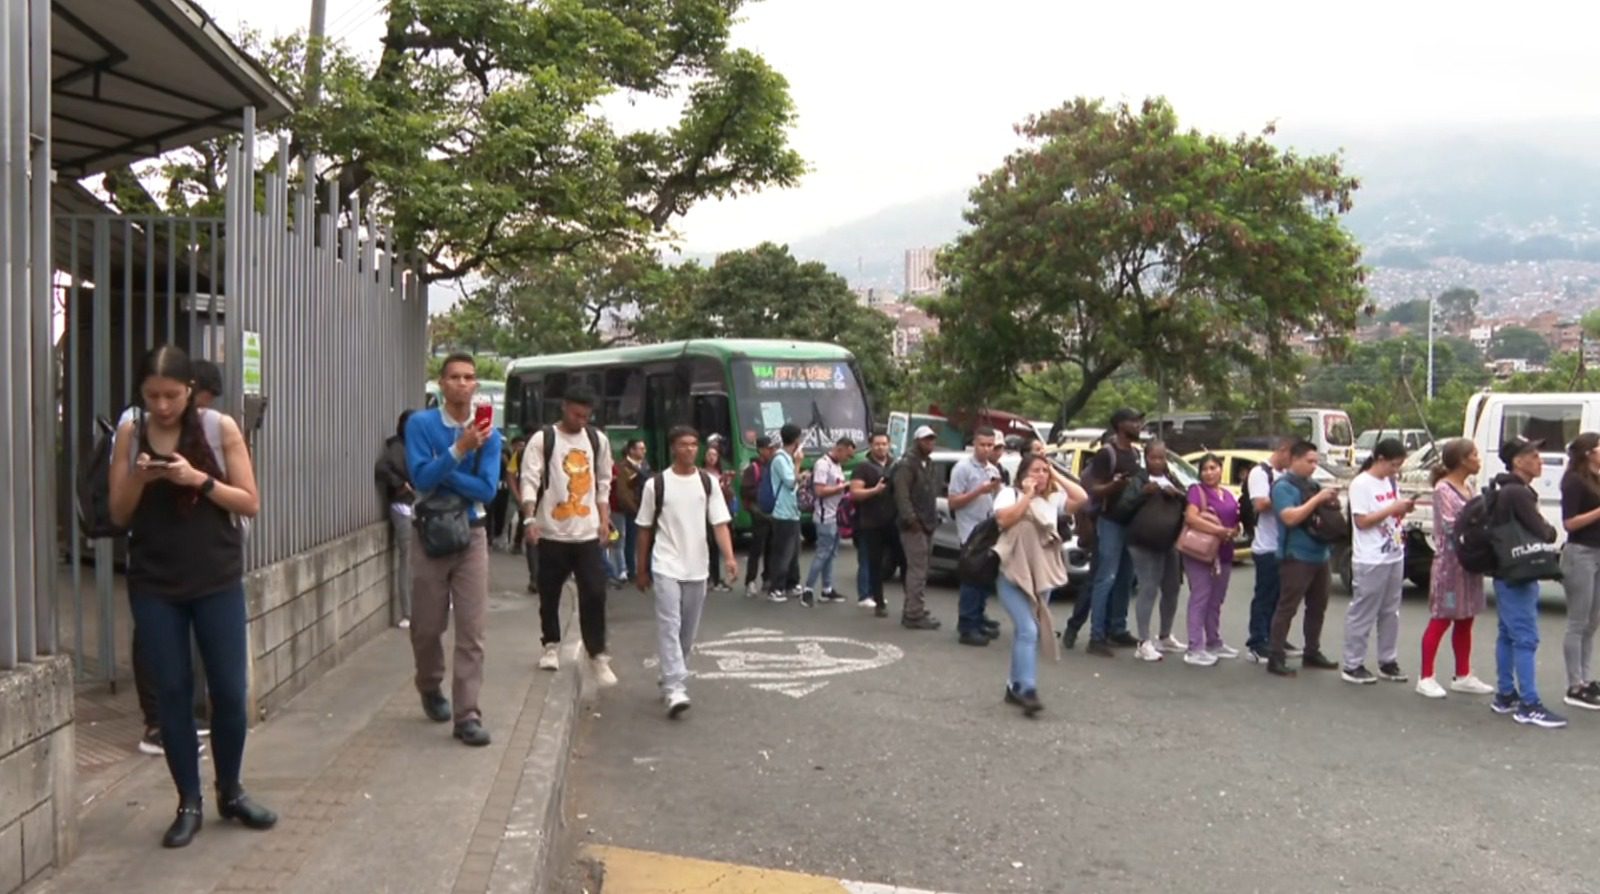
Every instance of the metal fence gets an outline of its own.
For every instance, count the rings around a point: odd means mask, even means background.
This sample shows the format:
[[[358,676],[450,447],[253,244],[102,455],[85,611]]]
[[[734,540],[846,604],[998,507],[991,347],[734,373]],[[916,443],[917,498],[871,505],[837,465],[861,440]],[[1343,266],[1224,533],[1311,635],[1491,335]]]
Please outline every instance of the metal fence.
[[[420,405],[425,387],[426,289],[403,261],[382,248],[392,242],[362,220],[358,202],[341,216],[339,195],[330,189],[320,212],[308,191],[291,189],[286,165],[260,176],[232,176],[255,168],[254,115],[246,109],[243,137],[227,152],[225,214],[219,219],[60,214],[55,220],[57,295],[65,330],[58,348],[64,375],[61,402],[66,431],[55,486],[67,567],[62,610],[70,610],[70,642],[80,677],[114,679],[126,620],[116,573],[125,557],[124,542],[84,540],[73,508],[79,476],[102,429],[138,398],[135,370],[142,355],[158,345],[174,344],[222,366],[225,393],[219,406],[242,422],[250,441],[263,508],[246,541],[246,568],[254,571],[386,518],[371,475],[373,464],[401,409]]]
[[[55,562],[53,537],[35,534],[54,530],[49,458],[55,455],[54,381],[51,350],[50,275],[50,131],[49,72],[51,12],[49,0],[0,0],[0,217],[6,229],[0,236],[0,371],[0,584],[0,671],[57,651],[53,585]]]

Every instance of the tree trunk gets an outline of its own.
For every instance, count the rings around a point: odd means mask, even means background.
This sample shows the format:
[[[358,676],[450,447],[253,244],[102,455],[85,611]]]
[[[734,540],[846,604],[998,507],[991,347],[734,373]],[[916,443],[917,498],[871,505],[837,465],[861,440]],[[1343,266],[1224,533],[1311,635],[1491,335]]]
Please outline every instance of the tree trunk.
[[[1123,360],[1107,362],[1092,369],[1084,368],[1084,377],[1077,389],[1064,400],[1059,410],[1055,422],[1054,433],[1065,432],[1075,415],[1082,411],[1101,384],[1121,367]]]

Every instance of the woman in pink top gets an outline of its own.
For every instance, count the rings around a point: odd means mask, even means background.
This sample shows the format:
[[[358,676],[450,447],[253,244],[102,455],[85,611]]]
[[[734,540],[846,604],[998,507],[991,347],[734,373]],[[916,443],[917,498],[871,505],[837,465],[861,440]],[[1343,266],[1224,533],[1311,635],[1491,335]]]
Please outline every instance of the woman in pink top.
[[[1231,575],[1234,548],[1233,541],[1239,530],[1239,505],[1233,494],[1221,485],[1223,471],[1220,459],[1209,453],[1197,463],[1202,482],[1189,488],[1185,524],[1200,531],[1220,536],[1222,540],[1215,562],[1205,562],[1183,556],[1184,569],[1191,591],[1188,614],[1189,643],[1184,663],[1200,666],[1213,666],[1221,659],[1238,658],[1238,650],[1226,645],[1220,634],[1220,613]]]
[[[1435,660],[1445,632],[1454,626],[1452,642],[1456,663],[1451,690],[1471,694],[1492,694],[1495,688],[1475,677],[1470,670],[1473,619],[1484,610],[1486,603],[1482,576],[1469,573],[1462,567],[1453,547],[1450,533],[1462,509],[1474,494],[1466,481],[1480,471],[1481,463],[1477,449],[1472,441],[1463,438],[1446,442],[1441,451],[1441,463],[1434,468],[1432,501],[1436,552],[1431,568],[1429,601],[1430,619],[1423,636],[1421,674],[1415,691],[1428,698],[1445,698],[1447,693],[1434,677]]]

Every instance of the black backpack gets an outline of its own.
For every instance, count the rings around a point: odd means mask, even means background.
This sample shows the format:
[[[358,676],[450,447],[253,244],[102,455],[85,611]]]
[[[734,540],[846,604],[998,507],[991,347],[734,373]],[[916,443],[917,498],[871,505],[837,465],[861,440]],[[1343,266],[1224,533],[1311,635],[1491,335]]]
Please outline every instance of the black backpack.
[[[1254,498],[1249,491],[1249,483],[1250,475],[1246,474],[1241,484],[1241,494],[1239,502],[1239,516],[1241,528],[1248,532],[1253,532],[1258,523],[1258,514],[1254,506]],[[1262,462],[1258,466],[1265,470],[1268,480],[1269,493],[1267,496],[1270,500],[1270,489],[1274,479],[1274,471],[1268,462]]]
[[[992,516],[980,522],[973,530],[961,548],[957,566],[957,574],[962,583],[980,587],[993,586],[998,576],[1000,560],[995,550],[1001,532],[997,520]]]
[[[1336,500],[1324,503],[1315,508],[1300,527],[1312,539],[1327,545],[1338,545],[1348,542],[1351,536],[1351,522],[1339,504]],[[1289,480],[1294,484],[1301,493],[1303,500],[1307,500],[1320,490],[1320,486],[1307,480],[1291,476]]]
[[[1497,570],[1496,552],[1494,547],[1492,522],[1496,492],[1494,486],[1489,484],[1483,491],[1466,502],[1447,534],[1451,546],[1461,567],[1468,573],[1482,575],[1493,575]]]
[[[113,523],[111,518],[109,477],[112,463],[116,428],[104,417],[97,417],[95,421],[99,432],[93,449],[79,473],[76,494],[78,520],[82,535],[92,539],[112,538],[126,534],[126,529]],[[144,420],[141,412],[138,417],[136,436],[142,440]]]

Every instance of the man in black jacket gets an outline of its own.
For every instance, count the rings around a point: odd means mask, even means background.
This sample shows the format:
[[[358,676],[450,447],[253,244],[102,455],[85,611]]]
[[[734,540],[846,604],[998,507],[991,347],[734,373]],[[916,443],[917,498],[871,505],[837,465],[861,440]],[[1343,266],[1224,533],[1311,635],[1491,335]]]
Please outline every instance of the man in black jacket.
[[[410,570],[410,548],[413,537],[412,510],[415,494],[409,479],[404,435],[407,422],[413,412],[408,409],[399,416],[395,435],[386,440],[383,452],[375,466],[375,479],[388,507],[398,566],[392,577],[394,584],[394,596],[391,609],[393,621],[401,628],[409,628],[412,608],[412,580]]]
[[[1536,652],[1539,641],[1538,616],[1539,580],[1513,584],[1496,576],[1494,580],[1498,619],[1498,636],[1496,645],[1498,686],[1490,708],[1499,714],[1511,714],[1518,723],[1547,728],[1566,727],[1566,718],[1543,707],[1535,684]],[[1503,443],[1498,456],[1509,471],[1496,477],[1490,525],[1497,527],[1514,520],[1542,543],[1554,544],[1558,533],[1540,513],[1538,496],[1530,484],[1542,475],[1541,441],[1517,437]]]
[[[896,464],[891,476],[897,519],[906,556],[902,625],[910,629],[937,630],[942,624],[927,611],[924,598],[931,547],[931,536],[939,524],[937,509],[937,487],[932,470],[931,455],[936,445],[936,433],[928,426],[921,426],[914,433],[912,446]]]

